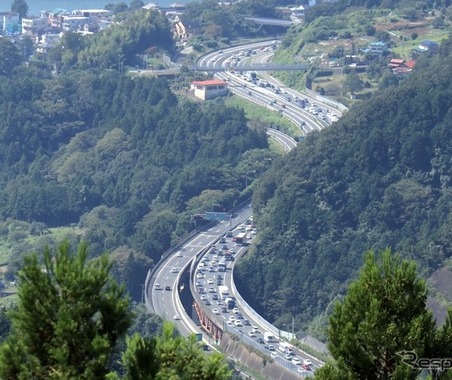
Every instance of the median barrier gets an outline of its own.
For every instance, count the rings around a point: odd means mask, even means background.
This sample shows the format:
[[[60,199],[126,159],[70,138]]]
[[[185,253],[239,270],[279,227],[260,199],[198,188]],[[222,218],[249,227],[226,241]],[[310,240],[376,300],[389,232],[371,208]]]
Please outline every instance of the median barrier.
[[[295,334],[281,330],[274,326],[257,313],[242,297],[236,288],[234,280],[233,273],[234,265],[232,269],[231,288],[232,292],[235,296],[236,300],[246,312],[254,317],[259,323],[261,327],[265,327],[266,331],[271,332],[274,336],[281,337],[288,340],[296,339]],[[317,358],[302,350],[300,350],[303,354],[315,360],[323,365],[323,362]],[[239,254],[234,263],[238,261],[247,251],[246,249],[245,251]]]
[[[218,222],[214,221],[204,226],[194,230],[182,237],[176,245],[170,248],[163,253],[159,261],[155,264],[153,268],[148,271],[145,281],[145,293],[144,295],[146,308],[149,313],[155,313],[154,307],[152,303],[152,298],[149,296],[152,289],[153,282],[155,274],[159,268],[167,259],[170,255],[180,248],[190,240],[194,238],[197,234],[214,226]],[[228,213],[233,214],[242,209],[249,206],[251,202],[251,198],[249,198],[244,201],[238,205],[232,208]]]

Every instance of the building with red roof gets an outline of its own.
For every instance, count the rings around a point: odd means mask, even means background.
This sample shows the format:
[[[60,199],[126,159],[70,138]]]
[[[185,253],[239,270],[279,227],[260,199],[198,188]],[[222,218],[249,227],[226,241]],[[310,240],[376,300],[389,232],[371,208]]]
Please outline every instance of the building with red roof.
[[[414,60],[406,61],[402,59],[391,59],[389,64],[389,68],[391,68],[394,74],[399,75],[405,75],[412,71],[416,63],[416,61]]]
[[[227,95],[228,91],[227,82],[222,80],[214,79],[198,81],[191,81],[191,88],[194,92],[194,95],[198,98],[205,100],[212,99],[219,96],[223,96]]]

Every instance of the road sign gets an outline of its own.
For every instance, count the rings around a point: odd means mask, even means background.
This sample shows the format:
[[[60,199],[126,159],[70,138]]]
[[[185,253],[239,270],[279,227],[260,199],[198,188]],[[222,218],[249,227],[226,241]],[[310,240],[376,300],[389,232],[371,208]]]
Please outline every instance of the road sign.
[[[231,216],[231,214],[220,212],[206,212],[205,215],[205,219],[207,220],[216,221],[220,221],[229,219]]]

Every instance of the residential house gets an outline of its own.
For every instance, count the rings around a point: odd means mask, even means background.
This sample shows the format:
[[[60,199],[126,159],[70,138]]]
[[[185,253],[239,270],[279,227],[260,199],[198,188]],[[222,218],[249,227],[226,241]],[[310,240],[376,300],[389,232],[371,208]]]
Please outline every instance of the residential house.
[[[413,54],[418,55],[424,53],[437,53],[439,48],[439,44],[436,42],[428,40],[425,40],[421,42],[417,48],[413,49]]]
[[[391,59],[389,65],[388,65],[392,70],[394,74],[399,75],[405,75],[411,72],[414,67],[416,63],[416,61],[414,60],[406,61],[402,59]]]
[[[90,21],[90,18],[85,16],[71,15],[63,15],[62,18],[62,30],[65,31],[75,31],[82,30],[86,24]]]
[[[382,41],[379,41],[370,43],[367,49],[364,50],[365,53],[369,53],[373,55],[381,55],[386,53],[389,51],[387,43]]]
[[[63,28],[63,16],[69,16],[72,14],[66,9],[60,8],[56,8],[48,13],[49,20],[50,26],[51,26],[53,30],[62,30]]]

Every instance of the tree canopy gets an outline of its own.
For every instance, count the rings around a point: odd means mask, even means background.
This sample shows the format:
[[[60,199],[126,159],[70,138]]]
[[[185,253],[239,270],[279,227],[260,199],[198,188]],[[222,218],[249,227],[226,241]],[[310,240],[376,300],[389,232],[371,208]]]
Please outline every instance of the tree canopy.
[[[44,251],[41,264],[37,254],[27,256],[19,276],[19,302],[16,310],[11,312],[12,330],[10,336],[2,345],[0,351],[0,374],[3,379],[57,379],[67,378],[92,379],[103,378],[109,372],[108,361],[118,339],[125,333],[131,322],[131,316],[129,310],[129,300],[125,297],[124,288],[120,287],[109,275],[110,263],[105,255],[93,261],[87,261],[88,255],[87,244],[81,244],[75,254],[71,252],[68,242],[63,242],[54,253],[49,248]]]
[[[450,41],[442,45],[440,56],[419,60],[415,71],[398,87],[391,86],[368,101],[351,108],[341,120],[319,134],[311,134],[284,160],[267,172],[255,189],[253,200],[254,215],[261,230],[259,242],[254,252],[237,264],[236,273],[239,288],[256,309],[271,321],[284,324],[294,315],[298,329],[307,329],[309,321],[315,316],[321,315],[332,300],[344,293],[347,281],[355,276],[364,251],[379,250],[389,246],[405,257],[416,259],[426,276],[445,264],[452,251],[450,233],[452,229],[450,181],[451,175],[450,157],[452,153],[451,100],[452,81],[448,80],[452,71]]]
[[[133,320],[133,314],[124,289],[110,275],[111,264],[107,255],[88,261],[88,244],[81,243],[76,252],[72,252],[66,240],[53,252],[47,247],[42,256],[35,254],[26,257],[19,278],[19,301],[16,309],[10,312],[12,329],[8,337],[0,346],[0,377],[5,380],[20,379],[107,379],[114,380],[175,379],[226,380],[232,377],[223,356],[219,352],[206,356],[193,335],[187,338],[179,336],[169,322],[164,323],[162,332],[159,336],[155,331],[147,331],[142,325],[156,325],[142,317],[135,323],[143,334],[136,332],[136,327],[126,335]],[[119,345],[125,339],[125,345]]]
[[[11,12],[19,13],[18,14],[20,18],[22,18],[26,17],[28,13],[28,9],[29,10],[27,2],[24,0],[13,0],[11,4]]]
[[[408,356],[419,358],[446,358],[443,350],[451,352],[450,327],[440,329],[436,328],[432,313],[426,306],[427,296],[426,282],[418,277],[415,262],[408,260],[402,260],[400,256],[387,249],[377,256],[372,251],[366,254],[365,262],[357,279],[351,283],[344,299],[337,302],[329,320],[328,339],[330,351],[338,366],[327,365],[316,372],[316,378],[329,380],[353,378],[366,379],[417,379],[422,368],[417,368],[415,362],[409,365]],[[448,374],[439,368],[435,369],[427,368],[436,378],[445,378]],[[449,313],[449,319],[452,314],[452,308]],[[451,325],[449,320],[446,325]]]

